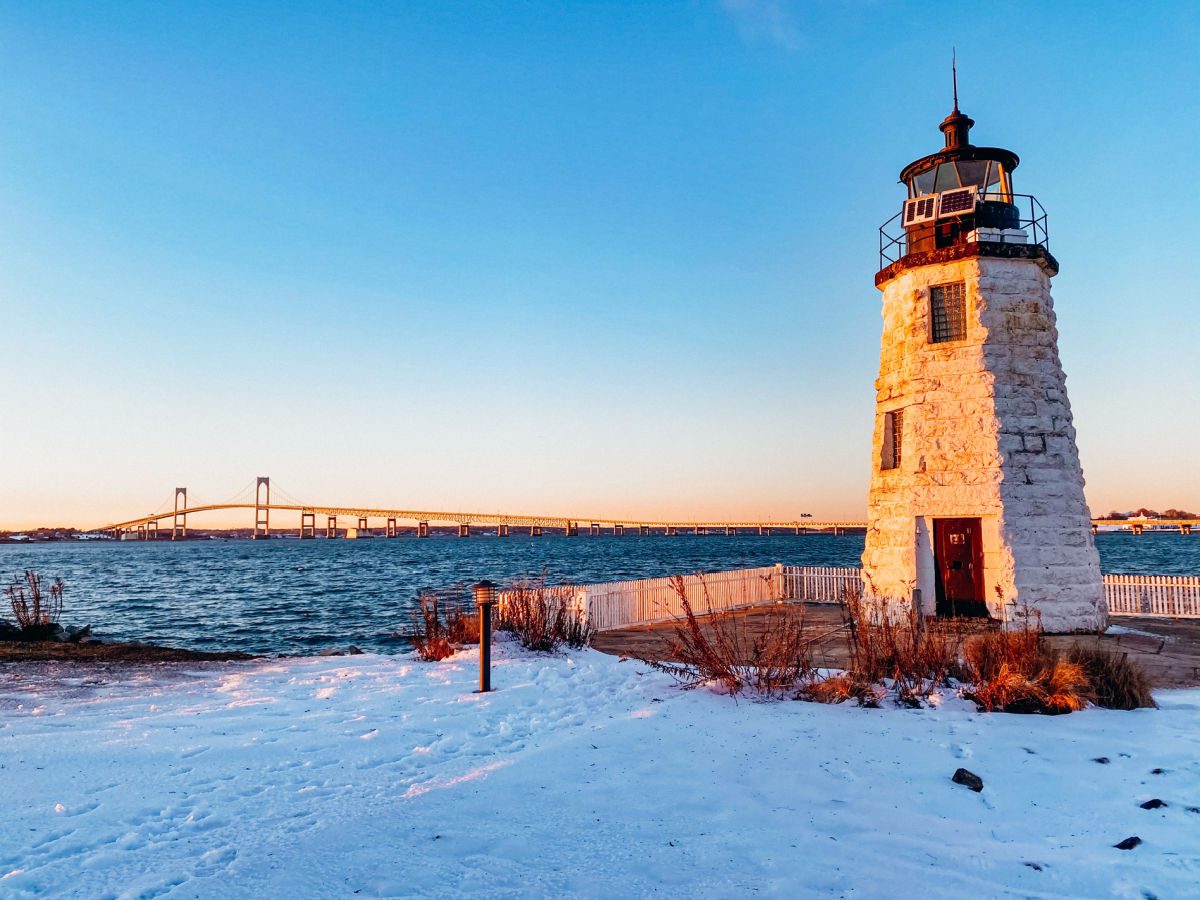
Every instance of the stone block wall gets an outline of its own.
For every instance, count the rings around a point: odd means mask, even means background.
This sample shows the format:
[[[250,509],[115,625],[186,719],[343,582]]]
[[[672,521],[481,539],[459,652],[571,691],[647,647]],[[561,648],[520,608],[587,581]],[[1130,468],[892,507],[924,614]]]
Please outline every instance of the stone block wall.
[[[875,598],[908,598],[919,587],[926,612],[933,612],[936,593],[932,563],[933,519],[944,517],[978,517],[982,520],[985,595],[992,615],[1008,622],[1024,606],[1037,611],[1047,631],[1085,630],[1101,626],[1105,619],[1102,583],[1061,364],[1048,275],[1037,260],[976,256],[904,270],[883,286],[883,332],[872,455],[867,538],[863,559],[865,591]],[[931,343],[929,288],[955,282],[965,284],[967,331],[963,341]],[[885,412],[903,410],[901,464],[894,470],[881,470]]]

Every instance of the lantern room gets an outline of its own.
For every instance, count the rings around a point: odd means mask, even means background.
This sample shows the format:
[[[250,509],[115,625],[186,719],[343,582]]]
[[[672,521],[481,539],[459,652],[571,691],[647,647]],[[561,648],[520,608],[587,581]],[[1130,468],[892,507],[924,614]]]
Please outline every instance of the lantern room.
[[[959,110],[956,95],[953,110],[938,126],[944,137],[944,148],[908,164],[899,175],[908,192],[900,213],[881,228],[881,270],[907,256],[969,244],[1012,244],[1039,245],[1048,252],[1045,214],[1033,196],[1014,193],[1013,175],[1020,158],[1012,151],[996,147],[974,146],[969,137],[975,121]]]

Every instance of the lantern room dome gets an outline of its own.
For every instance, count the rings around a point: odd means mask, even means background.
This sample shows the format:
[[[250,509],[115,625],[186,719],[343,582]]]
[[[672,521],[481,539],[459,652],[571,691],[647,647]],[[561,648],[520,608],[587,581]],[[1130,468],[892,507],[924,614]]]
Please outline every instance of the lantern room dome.
[[[1012,194],[1011,173],[1019,165],[1019,157],[1013,152],[1002,148],[973,146],[969,141],[969,132],[975,123],[970,117],[960,112],[956,103],[952,112],[938,126],[945,136],[945,145],[941,150],[923,157],[907,165],[900,173],[900,181],[907,186],[909,198],[961,187],[976,186],[982,194],[1000,194],[1008,196]]]

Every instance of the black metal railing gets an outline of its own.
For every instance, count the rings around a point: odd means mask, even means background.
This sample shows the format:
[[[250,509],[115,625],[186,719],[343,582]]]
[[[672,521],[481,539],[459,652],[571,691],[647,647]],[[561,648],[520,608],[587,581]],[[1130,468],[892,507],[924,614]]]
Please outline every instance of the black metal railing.
[[[1028,244],[1041,246],[1049,251],[1048,220],[1047,213],[1035,196],[1026,194],[1013,194],[981,193],[977,197],[977,209],[986,205],[1004,205],[1016,210],[1016,218],[1005,224],[1010,228],[1026,231]],[[881,270],[909,254],[909,235],[902,225],[903,209],[879,227],[879,266]],[[977,223],[976,219],[985,217],[974,215],[967,215],[951,219],[944,219],[928,225],[931,232],[935,226],[952,223],[956,225],[954,237],[948,243],[953,244],[965,239],[966,234],[977,229],[993,227],[990,223]]]

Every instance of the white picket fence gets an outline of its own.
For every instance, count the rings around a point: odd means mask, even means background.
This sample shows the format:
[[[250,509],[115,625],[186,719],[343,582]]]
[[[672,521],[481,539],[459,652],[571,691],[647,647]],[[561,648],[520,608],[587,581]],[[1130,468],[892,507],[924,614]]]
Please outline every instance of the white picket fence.
[[[861,569],[856,567],[835,567],[781,566],[783,590],[781,598],[789,600],[836,603],[844,600],[848,593],[859,593],[861,588]]]
[[[694,612],[699,614],[788,601],[838,603],[861,588],[861,568],[851,567],[776,566],[682,576],[682,588]],[[570,589],[570,603],[585,612],[588,621],[597,631],[668,621],[684,616],[676,578],[666,577],[575,586]],[[1186,576],[1106,575],[1103,579],[1109,612],[1116,615],[1200,618],[1200,577]],[[502,606],[510,593],[504,590],[499,597]]]
[[[587,585],[582,587],[591,624],[598,630],[673,620],[684,615],[682,599],[677,588],[681,586],[694,612],[706,613],[774,602],[781,599],[782,566],[758,568],[691,575],[680,578],[661,578]]]
[[[1200,577],[1184,576],[1122,575],[1110,574],[1103,577],[1109,614],[1137,616],[1154,616],[1188,618],[1200,618]]]

